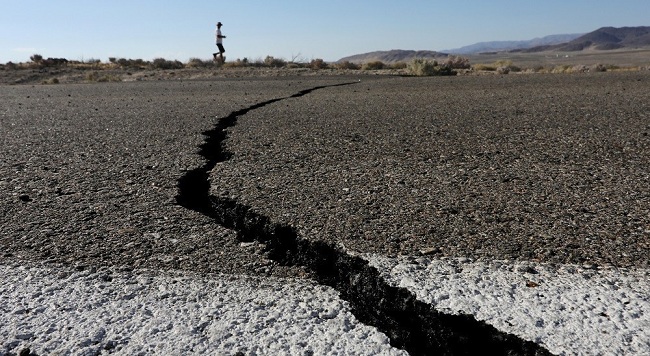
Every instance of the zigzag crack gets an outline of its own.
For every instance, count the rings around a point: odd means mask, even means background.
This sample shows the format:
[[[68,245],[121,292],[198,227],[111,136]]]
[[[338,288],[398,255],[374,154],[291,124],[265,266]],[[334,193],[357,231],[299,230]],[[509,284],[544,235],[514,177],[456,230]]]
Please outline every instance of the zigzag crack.
[[[219,120],[213,129],[204,132],[205,139],[198,153],[206,159],[206,164],[188,172],[178,180],[179,193],[176,198],[180,205],[208,216],[222,226],[236,231],[241,241],[256,241],[265,244],[269,258],[282,265],[303,267],[310,271],[318,283],[332,287],[350,304],[352,312],[360,322],[376,327],[389,337],[393,346],[404,349],[412,355],[440,354],[445,355],[494,354],[509,355],[551,355],[548,351],[537,344],[500,331],[470,315],[450,315],[439,312],[429,305],[417,300],[414,294],[405,289],[388,285],[376,269],[360,258],[349,254],[323,241],[310,241],[299,236],[293,227],[273,222],[267,217],[254,212],[251,208],[233,200],[210,196],[209,173],[217,163],[230,159],[230,155],[225,149],[226,129],[236,125],[238,118],[251,111],[282,100],[304,96],[316,90],[331,87],[355,84],[355,82],[309,88],[285,98],[268,100],[235,112]]]

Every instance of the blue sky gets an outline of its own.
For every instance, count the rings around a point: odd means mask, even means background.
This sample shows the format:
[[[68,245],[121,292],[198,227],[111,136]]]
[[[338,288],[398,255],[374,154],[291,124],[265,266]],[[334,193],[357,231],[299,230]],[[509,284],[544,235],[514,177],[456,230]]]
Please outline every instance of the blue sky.
[[[222,21],[228,60],[245,57],[252,60],[261,59],[269,55],[279,58],[309,61],[317,57],[333,62],[345,56],[379,50],[402,49],[425,50],[443,50],[485,41],[506,40],[525,40],[554,34],[583,33],[605,26],[650,26],[650,0],[547,0],[543,1],[503,0],[438,1],[434,0],[374,0],[370,1],[340,0],[313,1],[305,0],[235,0],[231,1],[109,0],[0,0],[0,63],[29,61],[31,55],[37,53],[47,57],[59,57],[75,60],[101,59],[106,62],[109,57],[140,58],[148,60],[159,57],[184,61],[194,57],[209,59],[215,48],[213,31],[217,21]]]

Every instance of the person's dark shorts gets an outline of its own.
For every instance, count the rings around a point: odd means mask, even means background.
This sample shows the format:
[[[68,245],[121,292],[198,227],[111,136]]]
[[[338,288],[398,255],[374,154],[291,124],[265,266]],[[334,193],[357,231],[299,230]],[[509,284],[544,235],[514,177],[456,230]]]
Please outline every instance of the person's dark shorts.
[[[225,52],[225,50],[222,44],[221,43],[217,43],[217,46],[220,52],[223,52],[221,53]]]

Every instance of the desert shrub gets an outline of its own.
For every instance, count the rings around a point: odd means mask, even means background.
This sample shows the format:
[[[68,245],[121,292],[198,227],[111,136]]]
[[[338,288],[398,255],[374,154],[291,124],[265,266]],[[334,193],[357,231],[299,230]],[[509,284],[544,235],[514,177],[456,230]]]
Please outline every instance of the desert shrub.
[[[435,69],[438,64],[436,60],[432,61],[419,58],[415,58],[408,64],[407,68],[408,72],[412,75],[419,76],[428,76],[435,75]]]
[[[42,55],[38,54],[33,54],[35,55],[30,56],[30,60],[35,63],[40,63],[43,59]]]
[[[468,58],[463,57],[459,56],[449,56],[445,62],[445,65],[453,69],[467,69],[471,68],[470,62]]]
[[[213,61],[209,60],[203,60],[199,58],[190,58],[186,66],[190,68],[203,68],[213,66]]]
[[[184,68],[184,64],[177,60],[172,61],[164,59],[165,58],[157,58],[153,60],[153,67],[157,69],[180,69]]]
[[[437,61],[433,60],[429,60],[418,58],[414,58],[407,66],[407,70],[411,75],[420,76],[439,76],[456,75],[456,73],[451,67],[444,65],[439,65]]]
[[[406,69],[408,65],[407,63],[403,62],[395,62],[397,63],[393,63],[388,67],[391,69],[399,70],[400,69]]]
[[[275,58],[272,56],[267,56],[264,60],[264,65],[269,67],[278,68],[284,67],[287,63],[284,59]]]
[[[141,59],[132,59],[120,58],[116,60],[116,62],[120,67],[125,68],[144,68],[150,65],[150,63]]]
[[[6,63],[5,68],[5,69],[10,70],[14,70],[18,68],[18,66],[14,63],[10,61]]]
[[[531,69],[532,72],[537,73],[541,73],[546,72],[546,68],[542,65],[538,64],[539,65],[534,65]]]
[[[41,61],[42,66],[49,67],[57,67],[66,65],[70,62],[67,59],[63,58],[53,58],[49,57],[49,58],[42,60]],[[95,62],[98,63],[100,62]]]
[[[510,68],[506,66],[499,66],[501,67],[497,67],[496,72],[499,74],[509,74],[510,72]]]
[[[334,67],[337,69],[343,69],[356,70],[360,69],[360,66],[357,64],[353,63],[349,61],[345,61],[341,62],[338,62],[334,64]]]
[[[249,60],[246,57],[242,59],[235,59],[237,60],[231,62],[227,62],[223,64],[223,67],[228,68],[241,68],[250,66]]]
[[[371,61],[373,62],[368,62],[363,64],[361,68],[363,70],[380,70],[385,68],[385,64],[383,62],[379,61]]]
[[[326,69],[328,66],[326,62],[322,59],[318,58],[319,59],[314,59],[310,61],[309,66],[312,69],[316,69],[314,70],[321,69]]]
[[[453,69],[448,66],[444,65],[440,65],[436,60],[430,60],[418,58],[414,58],[407,66],[407,70],[409,74],[417,76],[442,76],[455,75],[457,74]]]
[[[59,80],[56,78],[51,78],[42,82],[44,83],[42,84],[59,84]]]
[[[476,71],[495,71],[500,74],[507,74],[511,72],[520,72],[522,68],[515,66],[511,60],[498,60],[493,63],[489,64],[477,64],[470,67]]]
[[[496,71],[497,69],[497,67],[493,65],[489,64],[476,64],[471,67],[476,71]]]
[[[557,65],[551,69],[551,73],[556,73],[554,74],[563,73],[570,73],[572,70],[573,66],[569,65]]]
[[[589,67],[585,65],[574,65],[570,70],[570,72],[577,73],[584,73],[589,72]]]

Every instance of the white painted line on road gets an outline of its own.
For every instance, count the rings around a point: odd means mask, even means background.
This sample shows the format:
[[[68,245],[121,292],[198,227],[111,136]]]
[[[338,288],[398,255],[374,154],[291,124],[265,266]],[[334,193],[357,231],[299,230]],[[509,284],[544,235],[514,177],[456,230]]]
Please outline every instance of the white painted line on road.
[[[375,328],[359,323],[333,289],[305,281],[219,275],[201,277],[179,272],[115,272],[108,269],[79,271],[69,268],[45,266],[33,267],[0,264],[0,354],[18,354],[27,348],[38,355],[57,354],[99,354],[103,351],[120,354],[234,354],[240,351],[246,354],[298,355],[359,354],[405,355],[403,351],[391,347],[388,338]]]
[[[474,262],[467,259],[390,258],[374,255],[363,256],[380,271],[389,284],[406,288],[415,294],[419,300],[430,304],[440,311],[455,314],[470,314],[502,331],[514,334],[526,340],[537,342],[554,354],[565,355],[583,354],[588,355],[650,355],[650,269],[597,269],[592,266],[561,265],[557,266],[529,262],[483,261]]]

